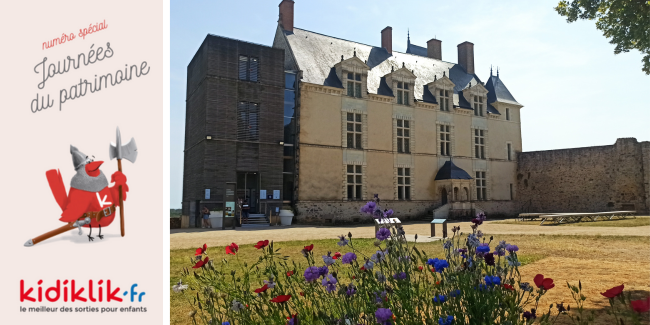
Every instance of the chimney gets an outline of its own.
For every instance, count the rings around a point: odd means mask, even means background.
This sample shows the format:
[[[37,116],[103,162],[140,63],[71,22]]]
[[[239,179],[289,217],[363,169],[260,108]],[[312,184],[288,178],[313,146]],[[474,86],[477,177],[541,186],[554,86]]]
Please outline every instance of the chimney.
[[[427,55],[430,59],[431,58],[439,60],[442,60],[441,53],[441,41],[436,39],[432,39],[427,42]]]
[[[294,0],[283,0],[279,5],[279,22],[283,29],[289,32],[293,32],[294,22]]]
[[[474,60],[473,43],[465,41],[457,46],[458,50],[458,63],[466,70],[468,74],[475,74],[474,65]]]
[[[392,55],[392,27],[388,26],[382,30],[381,33],[381,38],[382,48],[385,48],[388,52],[388,53]]]

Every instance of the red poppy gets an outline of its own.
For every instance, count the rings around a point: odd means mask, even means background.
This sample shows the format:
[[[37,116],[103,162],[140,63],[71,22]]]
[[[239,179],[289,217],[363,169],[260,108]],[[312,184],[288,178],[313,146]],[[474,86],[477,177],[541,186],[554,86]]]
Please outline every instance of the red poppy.
[[[332,258],[335,260],[340,258],[342,256],[340,252],[336,252],[333,256]]]
[[[312,251],[312,250],[314,246],[313,244],[312,244],[308,246],[304,246],[304,250],[308,252]]]
[[[269,241],[267,240],[263,240],[265,241],[259,241],[254,247],[258,249],[261,249],[269,245]]]
[[[360,269],[360,271],[365,271],[365,267],[363,265]]]
[[[287,302],[291,297],[291,295],[280,295],[270,300],[271,302],[280,303]]]
[[[514,291],[514,289],[511,285],[507,284],[503,284],[503,287],[508,290],[513,291]]]
[[[295,318],[297,315],[297,313],[286,317],[288,320]]]
[[[237,255],[236,254],[239,248],[238,245],[234,243],[230,243],[232,244],[228,246],[227,245],[225,249],[227,254]]]
[[[204,260],[200,260],[196,263],[195,264],[192,268],[198,268],[203,267],[208,264],[209,258],[210,257],[206,257]]]
[[[622,293],[622,292],[624,288],[624,284],[622,284],[622,285],[609,289],[603,293],[599,293],[602,295],[610,299],[614,298]]]
[[[440,285],[440,281],[438,281],[434,284],[439,285]]]
[[[286,274],[288,276],[292,276],[294,273],[294,271],[287,271]]]
[[[422,271],[423,269],[423,267],[422,266],[418,266],[419,271]]]
[[[644,300],[642,299],[634,301],[631,301],[631,306],[633,310],[639,313],[649,312],[650,308],[650,296]]]
[[[539,274],[534,277],[534,281],[537,287],[545,290],[549,290],[555,286],[553,282],[553,279],[549,278],[544,278],[544,276],[540,274]]]
[[[352,276],[352,279],[356,279],[356,276]]]
[[[304,292],[300,292],[300,295],[303,296],[305,295]]]
[[[203,254],[206,253],[207,247],[207,246],[205,243],[203,246],[196,249],[195,257],[196,256],[198,256]]]
[[[266,284],[260,288],[254,290],[254,292],[259,293],[265,292],[268,288],[268,284]]]

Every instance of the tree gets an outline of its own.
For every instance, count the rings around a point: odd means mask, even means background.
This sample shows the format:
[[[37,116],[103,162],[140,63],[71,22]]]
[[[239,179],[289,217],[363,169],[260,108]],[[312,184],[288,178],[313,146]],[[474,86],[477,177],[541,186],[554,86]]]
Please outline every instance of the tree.
[[[554,9],[562,16],[567,17],[567,22],[571,23],[579,19],[597,20],[596,25],[597,29],[603,31],[604,36],[609,39],[611,44],[616,45],[613,53],[617,54],[635,49],[646,55],[642,58],[643,66],[642,70],[650,76],[650,1],[642,0],[575,0],[567,1],[561,0]]]

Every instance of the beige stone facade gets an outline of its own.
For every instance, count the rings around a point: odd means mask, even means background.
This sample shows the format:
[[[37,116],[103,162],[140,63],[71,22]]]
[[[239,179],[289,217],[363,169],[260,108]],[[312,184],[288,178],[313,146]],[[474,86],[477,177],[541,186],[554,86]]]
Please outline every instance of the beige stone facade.
[[[474,176],[479,172],[485,172],[486,201],[494,200],[509,201],[515,196],[516,154],[521,151],[521,137],[518,105],[506,105],[510,110],[510,120],[505,120],[505,114],[499,115],[475,116],[471,111],[461,108],[452,108],[448,111],[441,111],[438,104],[411,101],[411,105],[399,105],[390,97],[374,95],[363,98],[352,98],[339,89],[302,82],[299,126],[300,152],[297,194],[299,206],[312,206],[325,199],[328,203],[352,201],[348,198],[347,165],[362,166],[362,201],[371,199],[375,193],[389,206],[400,199],[398,193],[398,168],[410,168],[410,199],[403,198],[402,206],[410,202],[419,207],[415,214],[421,214],[442,204],[441,191],[443,187],[450,187],[450,183],[434,180],[439,167],[451,158],[455,164]],[[360,114],[362,130],[362,149],[347,147],[347,113]],[[397,146],[397,120],[409,121],[409,153],[399,153]],[[469,187],[469,199],[463,190],[457,197],[453,196],[453,189],[449,188],[449,201],[478,200],[476,181],[464,181],[465,186]],[[442,155],[440,126],[449,127],[451,155]],[[475,134],[478,130],[483,131],[484,146],[484,158],[475,158]],[[485,88],[479,84],[467,90],[485,96]],[[359,216],[351,212],[347,217],[339,215],[338,220],[354,219]],[[508,161],[508,143],[511,153]]]

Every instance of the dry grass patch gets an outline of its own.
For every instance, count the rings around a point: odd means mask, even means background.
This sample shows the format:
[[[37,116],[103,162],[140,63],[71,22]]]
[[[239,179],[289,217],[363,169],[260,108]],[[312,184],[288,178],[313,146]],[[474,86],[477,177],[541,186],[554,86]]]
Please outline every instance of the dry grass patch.
[[[641,216],[633,219],[604,220],[602,221],[587,221],[575,223],[565,223],[561,224],[553,223],[543,223],[542,227],[562,226],[573,227],[633,227],[646,226],[650,225],[650,217],[645,216]],[[524,221],[519,221],[515,219],[509,219],[505,220],[490,222],[494,224],[504,224],[525,225],[540,226],[541,220],[536,220],[532,221],[528,220]]]

